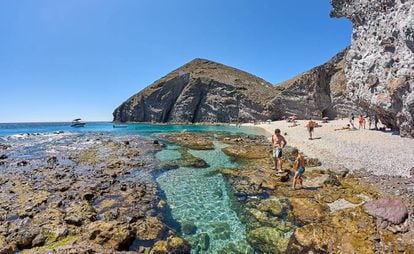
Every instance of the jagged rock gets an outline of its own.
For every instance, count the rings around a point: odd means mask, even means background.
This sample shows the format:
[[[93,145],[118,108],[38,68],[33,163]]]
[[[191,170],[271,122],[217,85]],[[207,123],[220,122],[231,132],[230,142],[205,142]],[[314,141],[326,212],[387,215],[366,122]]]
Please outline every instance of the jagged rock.
[[[328,170],[328,172],[336,176],[340,177],[344,177],[349,173],[349,169],[348,169],[344,167],[338,166],[334,168]]]
[[[278,198],[276,198],[272,197],[274,198],[265,199],[260,202],[258,206],[258,209],[261,211],[267,212],[274,216],[278,216],[279,215],[283,212],[284,207],[284,203],[283,205]]]
[[[104,246],[110,250],[124,250],[128,248],[132,243],[134,239],[134,235],[132,231],[128,226],[121,223],[117,221],[108,221],[110,222],[102,221],[95,221],[87,226],[86,231],[87,240],[92,241],[97,244]]]
[[[407,219],[408,215],[408,210],[404,203],[399,199],[383,198],[378,200],[368,202],[364,204],[364,208],[367,213],[375,217],[383,219],[388,221],[394,224],[401,224]]]
[[[344,58],[348,49],[345,49],[324,64],[314,68],[279,84],[276,84],[276,87],[283,88],[281,93],[273,100],[272,104],[280,105],[282,111],[285,116],[294,114],[301,118],[315,117],[314,118],[328,117],[332,118],[342,116],[347,116],[352,112],[359,111],[355,104],[351,102],[346,93],[346,82],[344,70]]]
[[[317,201],[311,199],[305,198],[290,198],[289,201],[292,207],[292,209],[293,213],[300,222],[305,223],[310,223],[320,221],[324,218],[329,211],[329,207],[325,204],[318,203]]]
[[[351,19],[353,26],[352,43],[346,57],[345,68],[348,96],[352,97],[354,101],[367,110],[375,112],[383,123],[392,129],[399,130],[401,135],[414,137],[414,0],[380,0],[376,1],[362,0],[331,0],[333,8],[330,16],[337,17],[345,17]]]
[[[248,233],[247,238],[250,244],[259,250],[264,253],[284,253],[287,247],[289,241],[289,237],[284,236],[282,232],[275,228],[269,227],[263,227],[252,230]]]
[[[195,59],[165,76],[130,98],[116,109],[113,114],[114,121],[163,122],[222,122],[260,120],[264,120],[277,117],[278,112],[268,107],[267,103],[279,92],[268,82],[246,72],[204,59]]]
[[[143,241],[154,240],[155,240],[165,233],[165,228],[161,221],[156,217],[146,217],[145,219],[139,220],[133,224],[133,227],[136,233],[136,238]]]
[[[346,209],[337,212],[326,218],[328,220],[320,223],[311,223],[296,229],[290,240],[286,253],[371,253],[375,253],[373,241],[368,235],[373,235],[376,233],[374,224],[371,218],[359,208],[354,209]]]
[[[154,245],[150,252],[152,254],[165,254],[169,253],[178,254],[183,254],[190,253],[190,251],[191,247],[188,242],[181,238],[176,236],[170,236],[164,241],[157,241]]]

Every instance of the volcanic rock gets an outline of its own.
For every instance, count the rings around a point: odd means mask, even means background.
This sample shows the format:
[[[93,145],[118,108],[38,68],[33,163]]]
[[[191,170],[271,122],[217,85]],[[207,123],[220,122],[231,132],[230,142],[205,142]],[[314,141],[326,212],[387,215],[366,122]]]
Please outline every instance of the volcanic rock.
[[[331,0],[333,8],[331,17],[345,17],[351,20],[353,25],[352,43],[349,50],[346,54],[345,69],[348,96],[352,97],[354,101],[367,110],[373,111],[386,126],[400,131],[401,136],[407,136],[414,137],[414,0],[380,0],[376,1],[362,0]]]
[[[280,108],[285,116],[296,115],[300,118],[305,118],[312,117],[316,118],[327,117],[331,118],[347,116],[352,112],[359,111],[355,104],[351,102],[351,99],[347,97],[346,90],[346,81],[344,69],[345,60],[345,56],[348,50],[348,48],[340,52],[327,62],[281,83],[276,84],[277,88],[282,91],[273,101],[272,104],[280,105]]]
[[[263,120],[277,117],[278,112],[270,108],[267,104],[278,92],[272,85],[264,80],[246,72],[237,69],[204,59],[195,59],[161,78],[140,92],[134,95],[116,109],[113,114],[115,121],[124,122],[128,121],[143,122],[221,122]]]
[[[394,224],[399,224],[404,222],[408,216],[408,210],[404,203],[399,199],[383,198],[381,199],[367,202],[364,206],[365,211],[372,216],[386,220]]]

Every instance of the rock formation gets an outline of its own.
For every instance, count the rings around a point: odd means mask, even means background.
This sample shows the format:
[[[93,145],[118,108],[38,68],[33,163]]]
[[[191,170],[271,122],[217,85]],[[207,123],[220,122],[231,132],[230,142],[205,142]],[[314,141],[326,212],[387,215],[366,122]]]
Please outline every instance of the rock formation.
[[[137,94],[131,97],[114,111],[114,121],[159,122],[227,122],[237,121],[264,120],[278,117],[278,111],[268,107],[267,103],[279,93],[271,84],[262,79],[243,71],[204,59],[195,59],[155,82]]]
[[[324,64],[311,69],[282,83],[276,84],[276,88],[283,91],[273,100],[272,104],[279,105],[285,115],[289,115],[294,114],[301,118],[313,117],[318,118],[326,116],[332,118],[339,116],[346,116],[353,112],[359,111],[356,106],[350,99],[346,97],[346,83],[344,69],[344,57],[347,52],[346,48]]]
[[[345,96],[346,86],[344,71],[344,57],[346,49],[326,63],[301,74],[289,80],[274,86],[260,78],[240,70],[204,59],[196,59],[175,70],[130,98],[114,111],[114,121],[157,122],[229,122],[258,120],[263,121],[269,119],[276,120],[295,113],[301,118],[312,116],[318,118],[323,116],[334,117],[348,115],[351,111],[355,112],[356,106]]]
[[[333,8],[330,16],[337,17],[345,17],[351,20],[353,25],[352,43],[346,56],[345,71],[348,91],[353,100],[366,109],[374,111],[385,125],[399,131],[401,135],[414,137],[414,12],[414,0],[379,0],[375,1],[363,0],[331,0]]]

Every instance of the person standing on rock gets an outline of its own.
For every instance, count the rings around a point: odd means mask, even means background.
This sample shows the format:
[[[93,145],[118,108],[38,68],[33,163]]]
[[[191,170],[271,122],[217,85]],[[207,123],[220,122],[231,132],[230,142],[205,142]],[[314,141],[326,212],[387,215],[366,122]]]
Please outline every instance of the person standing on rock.
[[[294,162],[293,169],[292,169],[295,173],[293,180],[293,188],[295,191],[296,187],[296,184],[299,183],[303,189],[303,183],[302,176],[305,171],[305,161],[303,155],[299,153],[298,149],[294,148],[291,154],[295,156],[295,160]]]
[[[308,130],[309,134],[309,139],[312,140],[313,138],[312,134],[313,135],[314,128],[316,127],[316,122],[313,121],[312,118],[309,118],[309,121],[307,125],[306,126]]]
[[[280,129],[275,129],[275,132],[272,136],[272,142],[273,150],[273,154],[272,154],[275,166],[274,169],[277,170],[279,171],[277,172],[283,172],[282,169],[282,158],[281,160],[282,154],[282,148],[284,148],[285,147],[287,143],[285,139],[280,133],[281,133]]]

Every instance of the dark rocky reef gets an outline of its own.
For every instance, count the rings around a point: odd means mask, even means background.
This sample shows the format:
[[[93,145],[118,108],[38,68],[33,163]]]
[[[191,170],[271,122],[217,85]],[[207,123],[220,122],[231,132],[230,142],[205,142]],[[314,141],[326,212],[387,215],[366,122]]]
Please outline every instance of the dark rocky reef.
[[[128,251],[132,253],[190,253],[190,244],[180,237],[168,224],[168,208],[159,193],[158,186],[152,175],[158,168],[153,154],[161,149],[159,145],[153,144],[152,140],[130,136],[115,136],[107,134],[67,135],[55,134],[53,142],[43,144],[42,134],[34,137],[28,136],[18,142],[35,142],[41,158],[33,157],[31,153],[24,153],[15,142],[1,145],[7,149],[8,158],[3,159],[4,163],[0,167],[0,253],[114,253]],[[24,157],[25,164],[21,166],[18,165]]]
[[[345,74],[347,82],[347,91],[354,101],[367,110],[375,112],[383,123],[392,129],[400,131],[401,136],[407,136],[414,137],[414,14],[414,0],[380,0],[376,1],[360,0],[331,0],[333,8],[331,17],[345,17],[351,20],[353,25],[352,43],[346,55],[345,68]]]
[[[116,109],[113,114],[114,121],[159,122],[222,122],[260,120],[277,117],[277,112],[268,107],[267,103],[278,93],[271,84],[262,79],[243,71],[204,59],[195,59],[165,76],[130,98]]]
[[[295,114],[300,118],[306,118],[311,116],[315,118],[327,116],[331,118],[345,116],[349,115],[352,112],[358,112],[359,110],[356,105],[346,95],[346,80],[344,70],[345,55],[349,49],[344,49],[327,62],[281,83],[276,84],[276,88],[283,91],[271,102],[275,105],[280,105],[279,107],[285,115]]]

